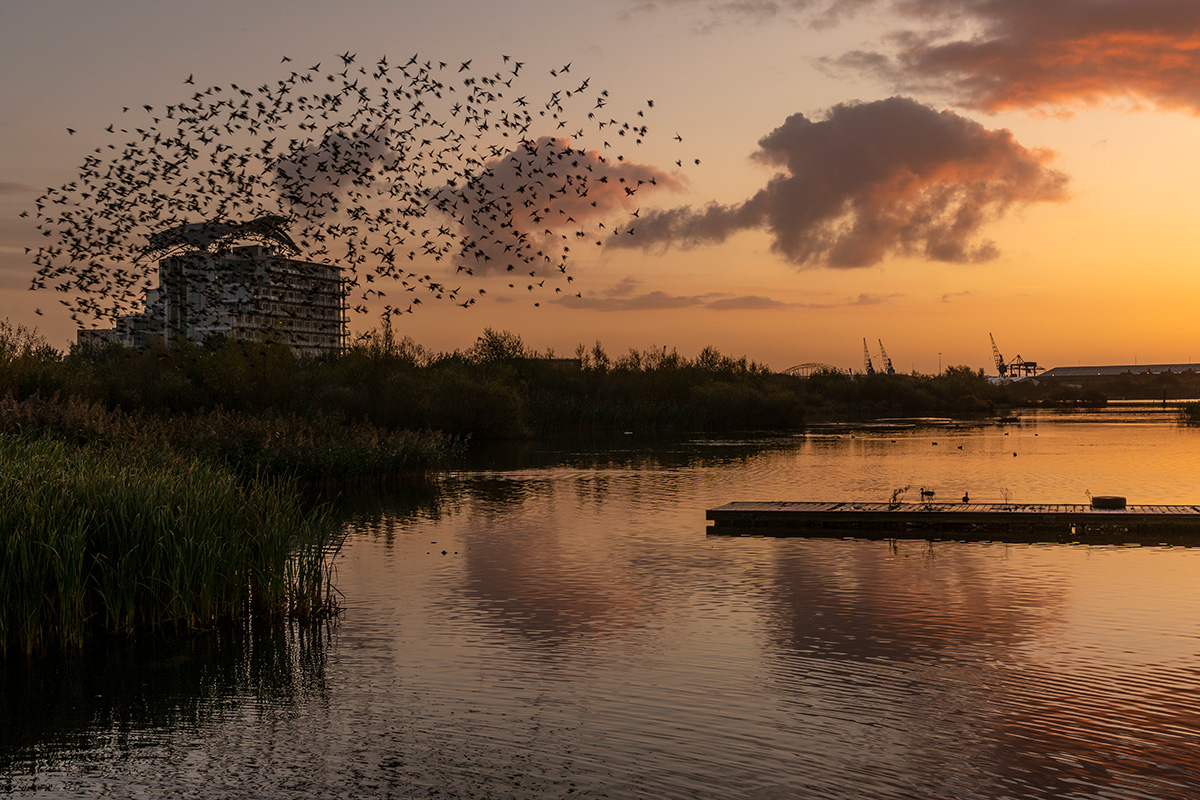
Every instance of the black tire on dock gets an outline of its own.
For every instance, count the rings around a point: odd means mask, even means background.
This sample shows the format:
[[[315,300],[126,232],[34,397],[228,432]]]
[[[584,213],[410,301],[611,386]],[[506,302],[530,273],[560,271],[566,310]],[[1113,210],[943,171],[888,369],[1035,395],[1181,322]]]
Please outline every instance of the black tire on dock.
[[[1092,507],[1098,509],[1124,509],[1126,506],[1126,498],[1122,496],[1094,496],[1091,503]]]

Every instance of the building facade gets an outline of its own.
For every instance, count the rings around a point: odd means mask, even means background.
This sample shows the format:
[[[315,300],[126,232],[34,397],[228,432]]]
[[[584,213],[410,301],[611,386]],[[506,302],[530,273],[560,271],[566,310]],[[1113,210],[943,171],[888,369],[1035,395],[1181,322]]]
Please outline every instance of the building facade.
[[[164,340],[185,339],[200,342],[218,335],[245,341],[273,341],[286,344],[299,355],[317,355],[340,352],[346,346],[348,331],[348,286],[338,266],[304,261],[277,254],[273,248],[258,244],[239,246],[215,253],[200,249],[191,249],[159,260],[159,286],[147,292],[144,312],[118,319],[114,330],[79,331],[78,342],[96,344],[114,340],[140,347],[157,337]]]

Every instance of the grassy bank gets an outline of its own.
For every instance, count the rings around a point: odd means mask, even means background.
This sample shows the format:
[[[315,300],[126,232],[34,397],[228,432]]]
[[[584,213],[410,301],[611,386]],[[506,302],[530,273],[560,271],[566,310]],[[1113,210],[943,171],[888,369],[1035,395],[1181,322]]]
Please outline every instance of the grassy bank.
[[[240,480],[231,470],[203,460],[125,447],[102,448],[0,434],[0,646],[5,650],[39,651],[57,647],[77,647],[92,635],[172,631],[201,628],[246,615],[313,617],[333,610],[331,571],[338,538],[323,511],[303,508],[292,488],[276,480]]]

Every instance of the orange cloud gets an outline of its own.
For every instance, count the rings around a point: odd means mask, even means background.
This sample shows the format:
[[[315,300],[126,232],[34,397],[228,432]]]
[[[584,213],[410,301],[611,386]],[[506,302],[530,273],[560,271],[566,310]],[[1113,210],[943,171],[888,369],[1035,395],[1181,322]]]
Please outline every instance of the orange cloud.
[[[994,111],[1016,108],[1090,106],[1117,99],[1200,114],[1200,4],[1192,0],[703,0],[641,0],[635,8],[692,7],[705,19],[699,26],[707,31],[737,20],[763,24],[784,16],[797,18],[814,27],[829,27],[866,12],[885,20],[887,13],[917,26],[886,37],[895,47],[889,52],[859,50],[821,63],[875,73],[904,93],[936,92],[963,106]]]
[[[895,97],[874,103],[835,105],[824,121],[814,122],[797,113],[761,139],[753,159],[781,169],[757,194],[738,206],[712,204],[698,211],[689,207],[642,213],[634,236],[609,239],[618,246],[695,245],[720,242],[741,230],[766,229],[773,238],[772,250],[797,266],[866,267],[895,254],[949,262],[983,262],[997,257],[993,242],[977,237],[983,227],[1018,205],[1066,199],[1066,176],[1047,166],[1054,154],[1021,146],[1008,130],[991,130],[949,111],[938,112],[907,98]]]
[[[894,4],[896,9],[910,17],[960,21],[970,34],[947,35],[940,31],[910,30],[890,37],[896,48],[891,54],[859,50],[825,63],[857,68],[882,76],[903,92],[937,92],[964,106],[994,111],[1018,108],[1088,106],[1119,99],[1200,114],[1200,3],[1188,0],[983,0],[911,0]]]

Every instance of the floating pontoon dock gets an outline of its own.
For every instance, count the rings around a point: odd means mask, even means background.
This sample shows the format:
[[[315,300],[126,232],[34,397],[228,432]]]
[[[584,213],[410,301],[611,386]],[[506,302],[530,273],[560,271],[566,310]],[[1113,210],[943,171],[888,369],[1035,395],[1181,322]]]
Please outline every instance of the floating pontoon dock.
[[[1127,542],[1189,544],[1200,545],[1200,505],[1133,505],[1111,510],[1083,504],[906,503],[834,502],[733,502],[707,510],[706,518],[714,524],[707,529],[713,534],[786,536],[829,535],[887,538],[1120,543]]]

